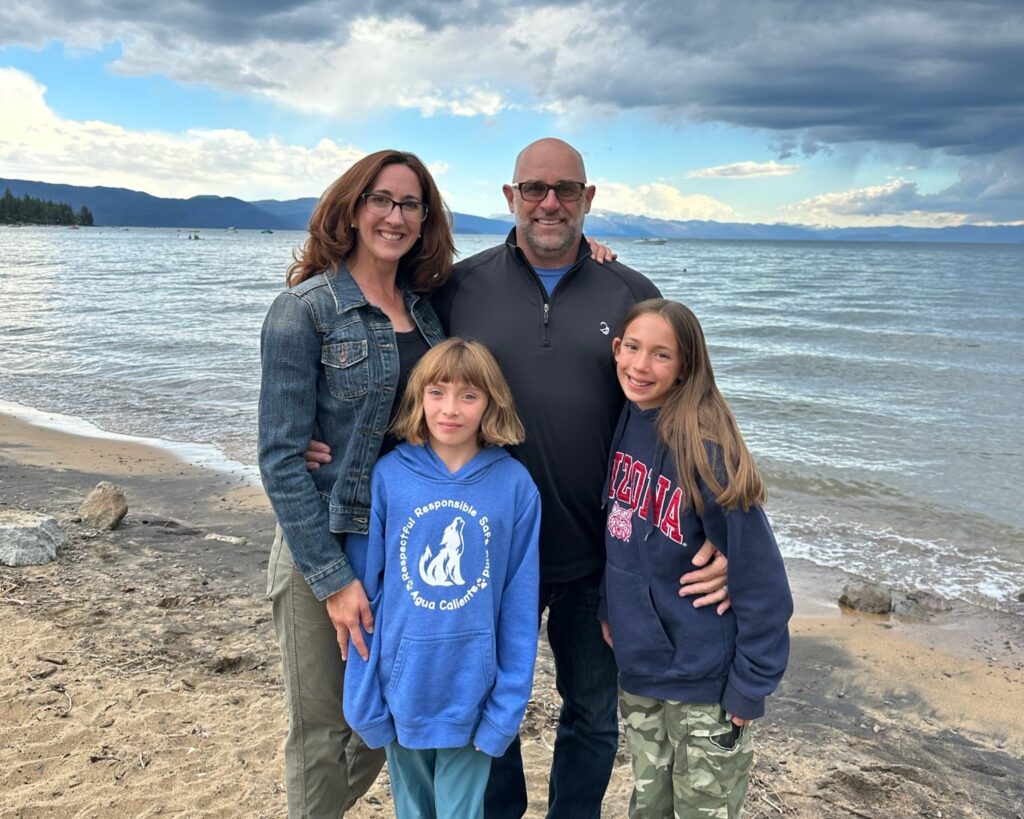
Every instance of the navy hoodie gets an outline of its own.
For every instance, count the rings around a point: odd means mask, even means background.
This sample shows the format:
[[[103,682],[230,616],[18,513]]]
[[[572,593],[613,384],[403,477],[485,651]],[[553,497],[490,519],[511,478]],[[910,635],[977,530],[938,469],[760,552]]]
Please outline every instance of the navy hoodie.
[[[789,651],[788,621],[792,613],[792,600],[780,551],[762,507],[725,510],[698,476],[705,511],[699,518],[676,481],[674,459],[656,435],[657,409],[641,410],[630,401],[625,407],[613,440],[605,496],[608,507],[606,534],[607,561],[599,618],[610,625],[622,689],[635,695],[693,703],[720,703],[727,712],[747,720],[763,716],[765,698],[775,690],[786,668]],[[694,608],[691,600],[679,597],[679,576],[693,569],[692,559],[707,537],[728,557],[728,587],[732,608],[720,617],[713,606]],[[721,464],[720,448],[706,443],[711,464]],[[721,483],[725,470],[716,469]]]
[[[375,621],[368,662],[351,649],[345,675],[343,702],[346,720],[370,747],[380,747],[396,739],[401,746],[414,749],[459,748],[471,743],[491,756],[500,756],[517,734],[531,691],[537,647],[540,497],[525,468],[500,447],[485,448],[453,475],[430,447],[403,443],[377,463],[373,473],[369,536],[348,535],[345,551],[365,586]]]

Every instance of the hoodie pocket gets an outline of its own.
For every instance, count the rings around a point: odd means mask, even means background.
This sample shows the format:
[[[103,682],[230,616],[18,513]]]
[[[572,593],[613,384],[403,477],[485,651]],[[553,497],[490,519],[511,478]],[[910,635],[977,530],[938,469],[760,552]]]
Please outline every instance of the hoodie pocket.
[[[365,395],[369,389],[368,342],[364,339],[322,345],[321,362],[324,366],[328,387],[332,395],[338,398],[355,398]]]
[[[495,676],[493,635],[487,630],[431,636],[406,636],[402,637],[385,695],[390,709],[397,721],[414,724],[435,720],[465,722],[470,718],[475,719],[480,706],[493,687]]]
[[[622,673],[634,675],[649,675],[663,673],[671,663],[675,650],[655,609],[648,583],[642,575],[628,572],[608,564],[606,570],[608,609],[617,664]]]

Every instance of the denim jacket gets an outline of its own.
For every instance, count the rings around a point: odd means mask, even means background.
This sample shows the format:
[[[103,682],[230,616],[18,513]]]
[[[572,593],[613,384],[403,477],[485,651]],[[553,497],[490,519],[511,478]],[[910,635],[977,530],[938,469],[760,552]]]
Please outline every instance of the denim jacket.
[[[258,458],[263,484],[294,561],[320,601],[349,584],[355,576],[336,533],[367,532],[370,501],[370,478],[389,420],[399,374],[399,355],[392,325],[385,313],[369,304],[343,264],[338,271],[315,276],[277,295],[264,321],[261,338],[262,376],[258,415]],[[403,286],[404,301],[418,329],[432,347],[445,336],[428,300]],[[313,438],[331,444],[333,461],[309,473],[302,455]]]

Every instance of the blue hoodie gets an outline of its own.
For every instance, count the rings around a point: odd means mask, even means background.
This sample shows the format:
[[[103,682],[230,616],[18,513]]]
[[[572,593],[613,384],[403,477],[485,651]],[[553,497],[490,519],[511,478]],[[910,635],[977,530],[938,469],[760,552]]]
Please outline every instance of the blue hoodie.
[[[371,748],[395,741],[410,749],[459,748],[471,743],[491,756],[501,756],[517,734],[531,691],[537,646],[539,574],[538,563],[539,495],[525,468],[500,447],[485,448],[453,475],[430,447],[403,443],[377,463],[372,478],[371,519],[367,538],[349,535],[345,549],[356,573],[362,576],[375,621],[368,662],[351,649],[345,675],[343,703],[346,720]]]
[[[625,407],[612,443],[609,474],[604,494],[609,511],[606,527],[607,563],[598,618],[610,624],[622,689],[635,695],[693,703],[720,703],[727,712],[748,720],[763,716],[765,698],[775,690],[787,665],[789,650],[788,621],[792,613],[792,600],[781,555],[762,507],[725,510],[698,476],[705,512],[699,517],[676,482],[674,459],[659,439],[656,428],[657,409],[642,410],[630,401]],[[728,587],[732,608],[720,617],[713,606],[694,608],[690,600],[678,597],[679,576],[694,569],[691,560],[707,537],[728,557]],[[721,448],[706,443],[712,467],[721,464]],[[722,481],[725,469],[716,469]]]

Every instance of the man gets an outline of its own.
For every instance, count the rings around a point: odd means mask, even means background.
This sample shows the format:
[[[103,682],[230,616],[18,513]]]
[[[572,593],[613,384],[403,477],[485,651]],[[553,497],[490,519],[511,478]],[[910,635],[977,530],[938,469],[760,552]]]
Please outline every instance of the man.
[[[604,642],[597,616],[599,586],[604,566],[604,513],[601,496],[612,435],[624,400],[615,373],[610,343],[627,309],[636,302],[661,295],[646,277],[619,263],[594,261],[582,227],[597,189],[587,183],[582,155],[562,140],[545,138],[528,145],[516,159],[512,183],[502,187],[516,224],[505,243],[457,263],[450,280],[431,299],[447,334],[480,340],[494,353],[508,378],[528,440],[511,451],[528,469],[542,498],[540,615],[547,609],[547,633],[555,663],[557,688],[562,700],[549,785],[549,818],[598,817],[617,749],[617,669],[612,651]],[[518,738],[503,757],[493,760],[485,801],[486,819],[520,819],[527,809],[527,793]],[[710,566],[683,576],[680,594],[705,594],[694,605],[720,603],[720,613],[728,607],[723,590],[726,560],[718,554]],[[329,459],[329,449],[317,443],[305,454],[311,468]],[[715,550],[708,542],[694,561],[703,566]]]
[[[587,184],[582,155],[564,141],[546,137],[527,146],[516,159],[512,184],[502,187],[516,224],[505,243],[458,263],[449,282],[431,299],[447,333],[482,340],[497,358],[511,386],[528,440],[511,451],[529,469],[542,497],[541,560],[541,608],[548,611],[547,632],[555,663],[557,688],[563,700],[557,731],[549,788],[549,817],[597,817],[617,749],[617,672],[613,653],[603,641],[597,615],[600,581],[604,566],[604,513],[601,496],[611,438],[623,401],[612,360],[611,341],[627,309],[640,300],[660,296],[658,289],[641,274],[613,261],[599,266],[583,236],[583,222],[595,195],[595,186]],[[521,818],[528,802],[518,739],[501,759],[494,759],[484,807],[487,819]],[[720,557],[708,571],[683,577],[684,583],[711,579],[712,590],[722,585],[725,559]],[[703,563],[714,549],[708,544],[700,557]],[[705,583],[681,591],[705,592]],[[723,593],[698,602],[718,602]]]

